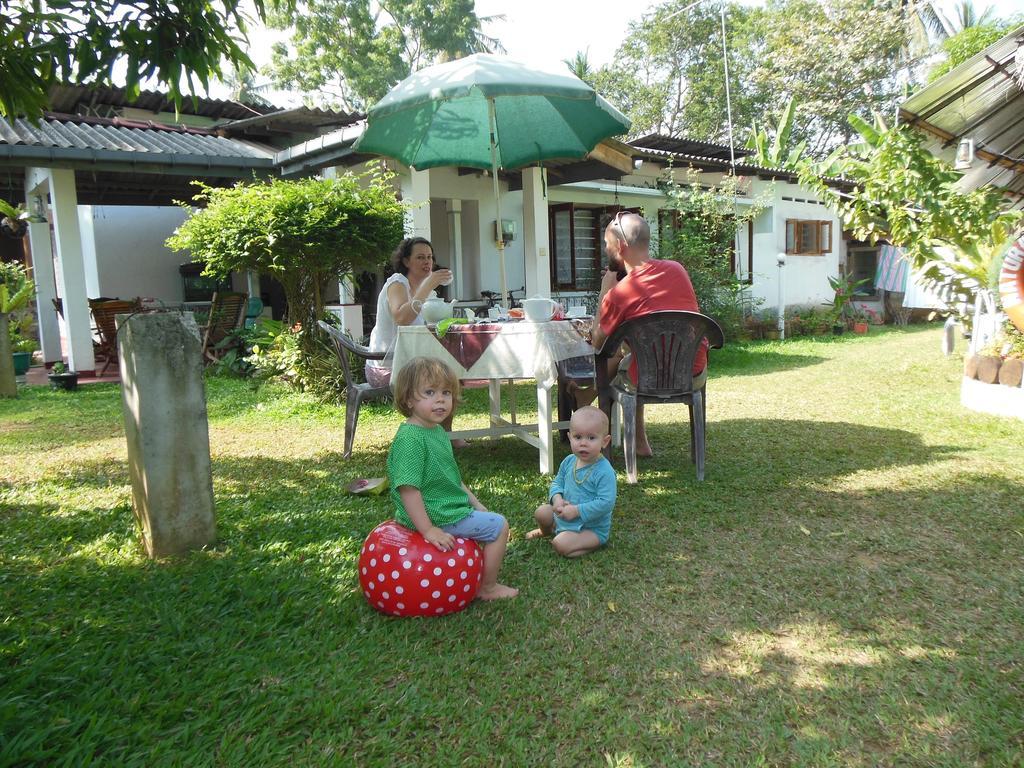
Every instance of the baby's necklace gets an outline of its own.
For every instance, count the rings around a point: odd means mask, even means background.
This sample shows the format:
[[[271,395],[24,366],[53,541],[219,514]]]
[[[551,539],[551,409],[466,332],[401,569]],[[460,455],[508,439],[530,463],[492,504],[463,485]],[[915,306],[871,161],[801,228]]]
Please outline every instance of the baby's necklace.
[[[573,472],[573,478],[577,485],[583,485],[589,478],[597,462],[595,461],[585,467],[583,476],[579,478],[579,472],[581,471],[574,463]]]

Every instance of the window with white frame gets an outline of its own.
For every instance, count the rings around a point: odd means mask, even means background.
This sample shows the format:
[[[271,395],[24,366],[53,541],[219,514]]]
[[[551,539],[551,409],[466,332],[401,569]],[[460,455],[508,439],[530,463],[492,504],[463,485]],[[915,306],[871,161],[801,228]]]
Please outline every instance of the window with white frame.
[[[831,252],[832,234],[832,221],[812,220],[786,219],[786,253],[797,255],[820,255]]]

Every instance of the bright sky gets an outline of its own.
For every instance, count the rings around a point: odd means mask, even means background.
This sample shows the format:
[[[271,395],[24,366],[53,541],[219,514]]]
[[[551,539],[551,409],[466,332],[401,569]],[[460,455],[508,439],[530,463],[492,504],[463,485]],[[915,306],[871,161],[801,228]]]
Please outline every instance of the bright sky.
[[[596,68],[609,63],[628,32],[630,22],[636,21],[662,3],[655,0],[640,0],[636,2],[604,0],[476,0],[476,11],[479,18],[503,15],[505,19],[484,24],[484,33],[501,41],[510,57],[539,68],[561,70],[563,60],[573,58],[578,50],[587,52],[592,66]],[[973,0],[978,9],[992,7],[999,18],[1024,11],[1024,0]],[[270,60],[269,46],[262,35],[253,34],[250,54],[259,65]],[[956,5],[956,0],[944,0],[944,7],[950,10]],[[272,100],[284,106],[285,99],[275,94]],[[742,0],[749,4],[758,4],[760,0]],[[213,95],[223,97],[223,92]]]

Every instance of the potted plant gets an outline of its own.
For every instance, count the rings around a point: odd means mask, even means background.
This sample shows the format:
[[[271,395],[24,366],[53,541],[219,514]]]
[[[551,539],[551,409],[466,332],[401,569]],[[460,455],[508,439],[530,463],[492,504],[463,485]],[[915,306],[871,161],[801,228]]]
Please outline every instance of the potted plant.
[[[15,376],[21,376],[26,374],[31,364],[32,353],[38,348],[38,344],[31,334],[33,319],[27,308],[22,308],[11,313],[8,318],[8,330],[12,354]]]
[[[23,311],[35,295],[35,285],[25,268],[19,264],[11,262],[0,262],[0,397],[17,397],[17,390],[13,343],[15,335],[21,340],[21,325],[23,321],[18,319],[18,313]]]
[[[868,313],[862,308],[851,305],[848,315],[853,333],[864,334],[868,333]]]
[[[841,335],[851,320],[850,314],[854,311],[853,298],[858,288],[870,280],[866,279],[855,281],[848,275],[841,275],[835,278],[829,277],[828,282],[834,293],[833,301],[824,305],[830,307],[832,331],[835,335]]]
[[[34,341],[21,337],[11,340],[13,368],[16,376],[22,376],[27,373],[31,365],[32,354],[35,351],[36,345]]]
[[[77,389],[78,377],[78,373],[74,371],[69,371],[66,366],[61,360],[53,364],[51,372],[48,376],[52,389],[70,391]]]

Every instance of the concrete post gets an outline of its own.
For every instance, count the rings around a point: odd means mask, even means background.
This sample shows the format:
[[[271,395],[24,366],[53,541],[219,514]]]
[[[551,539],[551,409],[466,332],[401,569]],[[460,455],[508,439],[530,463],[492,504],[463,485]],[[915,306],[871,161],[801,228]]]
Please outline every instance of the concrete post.
[[[134,511],[140,523],[146,552],[152,558],[178,555],[213,543],[216,538],[212,477],[200,336],[200,332],[191,314],[161,313],[118,316],[118,346],[121,363],[122,395]]]

